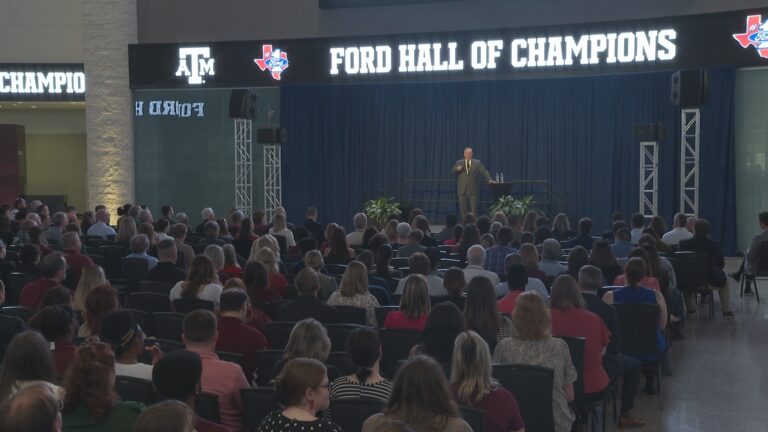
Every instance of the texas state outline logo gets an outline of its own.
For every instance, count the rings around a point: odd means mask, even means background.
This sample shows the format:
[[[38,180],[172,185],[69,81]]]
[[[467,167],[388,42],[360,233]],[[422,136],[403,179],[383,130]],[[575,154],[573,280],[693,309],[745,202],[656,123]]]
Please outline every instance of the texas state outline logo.
[[[253,59],[262,72],[263,71],[268,70],[271,74],[272,78],[276,80],[281,80],[281,75],[290,65],[287,52],[283,51],[279,48],[273,50],[273,45],[263,45],[262,50],[262,58]]]
[[[764,22],[761,15],[749,15],[746,20],[746,31],[743,33],[735,34],[733,35],[734,39],[738,41],[742,48],[748,48],[749,46],[753,46],[762,58],[768,59],[768,18]]]

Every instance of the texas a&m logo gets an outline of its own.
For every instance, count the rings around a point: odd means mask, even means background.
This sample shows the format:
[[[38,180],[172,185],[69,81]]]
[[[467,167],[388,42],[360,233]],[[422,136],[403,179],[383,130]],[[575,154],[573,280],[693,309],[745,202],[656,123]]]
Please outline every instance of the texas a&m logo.
[[[747,19],[746,29],[745,33],[735,34],[733,36],[739,43],[744,48],[752,46],[756,49],[760,57],[768,59],[768,19],[762,21],[761,15],[749,15]]]
[[[179,65],[175,75],[178,77],[188,77],[188,83],[191,85],[197,85],[205,83],[204,77],[215,75],[214,63],[215,59],[211,58],[210,47],[185,47],[179,49]]]
[[[273,45],[263,45],[262,49],[263,53],[262,58],[258,59],[254,59],[254,61],[262,71],[268,70],[271,74],[272,78],[276,80],[281,80],[281,75],[289,66],[289,62],[287,53],[278,48],[273,50]]]

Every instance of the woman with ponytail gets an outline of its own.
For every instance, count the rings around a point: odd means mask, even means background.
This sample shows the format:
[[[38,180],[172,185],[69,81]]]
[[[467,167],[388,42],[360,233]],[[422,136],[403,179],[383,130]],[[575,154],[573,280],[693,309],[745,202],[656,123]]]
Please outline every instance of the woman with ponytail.
[[[392,382],[383,378],[379,372],[379,364],[381,356],[381,342],[376,332],[367,328],[357,328],[351,332],[347,339],[346,349],[350,359],[358,368],[355,374],[339,377],[331,383],[330,399],[367,398],[372,398],[387,401],[392,390]]]

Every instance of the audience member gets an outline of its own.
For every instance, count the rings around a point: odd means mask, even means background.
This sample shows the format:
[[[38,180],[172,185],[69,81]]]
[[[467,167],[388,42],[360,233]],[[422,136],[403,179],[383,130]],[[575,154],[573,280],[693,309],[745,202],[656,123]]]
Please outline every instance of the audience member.
[[[523,264],[522,258],[519,253],[507,255],[505,262],[508,271],[511,266],[516,265],[522,265],[526,272],[527,281],[525,287],[525,292],[533,292],[540,296],[545,303],[548,302],[549,294],[542,280],[537,278],[529,277],[527,268]],[[510,292],[507,281],[496,286],[496,295],[498,299],[505,296]],[[508,273],[507,279],[509,282],[510,277]]]
[[[89,236],[101,238],[103,240],[107,240],[109,236],[115,236],[116,234],[115,230],[108,225],[110,221],[110,215],[107,209],[100,209],[95,214],[95,222],[89,226],[86,225],[86,219],[85,214],[83,220],[83,231]]]
[[[240,278],[242,271],[237,259],[237,255],[234,246],[230,244],[222,246],[223,258],[223,267],[221,270],[224,274],[231,278]]]
[[[157,241],[159,242],[165,240],[174,240],[170,235],[171,224],[167,218],[161,218],[156,225]]]
[[[26,331],[16,335],[9,345],[0,372],[0,402],[4,402],[15,393],[31,385],[43,384],[51,389],[57,399],[62,399],[65,390],[55,384],[56,380],[56,372],[52,359],[48,342],[38,333],[34,331]]]
[[[289,248],[293,248],[296,244],[293,234],[291,230],[287,228],[287,222],[285,216],[281,214],[275,214],[273,221],[273,225],[268,234],[275,236],[281,236],[285,238],[286,246]]]
[[[467,329],[476,331],[479,334],[487,341],[490,347],[495,347],[498,340],[511,336],[513,330],[511,320],[508,315],[501,315],[496,302],[495,291],[494,285],[486,277],[478,276],[470,280],[467,290],[467,297],[464,312],[464,316]]]
[[[383,244],[377,249],[378,254],[376,258],[375,275],[388,279],[391,278],[402,278],[402,273],[398,270],[394,269],[391,265],[391,260],[393,253],[392,245],[387,244]]]
[[[42,277],[25,285],[22,289],[19,298],[19,305],[24,307],[33,308],[38,308],[42,300],[49,289],[60,286],[67,276],[67,263],[63,255],[58,252],[54,252],[42,259],[39,266],[40,273]]]
[[[282,298],[279,292],[275,289],[269,287],[268,280],[268,273],[266,267],[259,261],[249,261],[243,272],[243,281],[246,286],[246,291],[252,302],[256,302],[269,303]]]
[[[190,265],[195,256],[195,253],[193,248],[185,242],[187,236],[188,228],[185,224],[178,223],[172,226],[171,232],[177,251],[181,252],[183,256],[183,268],[187,269]]]
[[[149,271],[152,269],[158,264],[158,259],[152,256],[148,255],[147,251],[149,250],[150,244],[149,237],[145,234],[135,234],[130,241],[130,248],[131,254],[127,255],[126,258],[133,259],[139,259],[147,261]]]
[[[673,229],[665,233],[657,233],[662,236],[662,241],[670,246],[677,246],[681,240],[689,240],[694,235],[686,229],[687,223],[687,216],[682,213],[677,213],[674,217]]]
[[[542,244],[542,260],[538,264],[538,269],[542,271],[547,277],[552,279],[567,271],[567,267],[561,264],[560,263],[562,252],[560,242],[554,239],[547,239]]]
[[[552,228],[552,237],[559,242],[563,242],[568,240],[575,236],[570,227],[570,223],[568,218],[565,213],[558,213],[555,217],[553,221]]]
[[[454,247],[454,251],[459,253],[459,256],[462,260],[466,257],[468,249],[474,245],[480,245],[480,234],[478,228],[473,224],[468,224],[464,226],[464,227],[461,239]]]
[[[510,392],[502,387],[492,376],[491,355],[487,344],[480,335],[471,330],[459,334],[456,339],[452,355],[451,389],[455,400],[460,404],[482,410],[485,414],[485,432],[497,432],[524,431],[523,421],[515,398]]]
[[[194,310],[184,318],[182,339],[187,350],[197,353],[202,360],[203,368],[201,383],[202,391],[217,395],[219,400],[219,408],[222,424],[235,431],[245,431],[244,414],[244,409],[239,390],[250,387],[241,367],[234,363],[220,360],[214,351],[219,337],[216,317],[212,312],[205,310]]]
[[[269,227],[266,224],[265,216],[266,218],[266,213],[263,209],[259,209],[254,212],[252,216],[252,219],[254,227],[254,232],[256,235],[263,236],[264,234],[268,234]]]
[[[429,258],[423,253],[417,252],[410,256],[408,260],[409,269],[409,275],[399,281],[398,285],[395,291],[396,294],[402,294],[405,286],[410,279],[414,277],[422,276],[427,284],[429,296],[443,296],[448,293],[443,286],[443,280],[439,277],[431,274],[431,264]]]
[[[206,231],[206,224],[209,222],[215,222],[216,218],[214,210],[211,208],[204,208],[201,213],[202,222],[196,226],[195,230],[195,234],[200,235],[207,235],[205,231]],[[216,237],[218,237],[218,231],[217,233]],[[218,230],[218,223],[217,226],[217,232]]]
[[[210,245],[214,245],[223,246],[227,242],[220,238],[221,231],[218,223],[214,220],[210,220],[204,223],[203,233],[204,237],[199,240],[196,244],[196,246],[203,247]]]
[[[135,221],[132,217],[124,216],[118,220],[118,231],[114,241],[114,244],[118,246],[130,247],[131,240],[134,236],[138,234],[137,227]]]
[[[238,288],[224,290],[220,298],[220,317],[218,321],[219,336],[216,345],[216,350],[241,354],[243,368],[247,379],[251,381],[256,367],[256,352],[269,349],[269,345],[264,335],[257,329],[246,324],[250,307],[246,292]]]
[[[253,227],[253,223],[251,219],[244,219],[242,223],[238,234],[232,242],[233,245],[237,254],[242,257],[249,257],[251,249],[254,242],[258,237],[254,232]]]
[[[85,310],[85,300],[87,296],[94,288],[108,284],[108,283],[103,270],[100,266],[95,265],[84,269],[83,270],[80,279],[74,294],[74,310],[83,314]]]
[[[18,257],[19,261],[16,265],[16,271],[22,273],[29,275],[40,275],[41,273],[39,266],[41,260],[40,249],[32,245],[23,245],[19,251]]]
[[[383,327],[389,329],[398,329],[423,331],[430,311],[430,294],[428,288],[428,283],[426,277],[420,274],[412,274],[407,278],[402,280],[404,288],[400,291],[402,294],[400,305],[400,310],[389,312],[385,319]]]
[[[463,310],[464,308],[466,298],[464,292],[467,285],[463,270],[458,267],[452,266],[444,272],[443,284],[447,294],[446,296],[440,297],[440,301],[447,301],[456,305],[459,310]]]
[[[326,328],[318,321],[311,318],[307,318],[296,323],[291,332],[286,346],[283,351],[283,358],[273,367],[270,377],[276,377],[282,370],[285,364],[292,359],[301,358],[310,358],[325,363],[330,353],[331,347],[331,342],[327,334]]]
[[[62,418],[60,412],[60,402],[48,386],[39,384],[29,386],[19,391],[6,401],[0,405],[0,430],[18,432],[59,432],[63,430]]]
[[[410,356],[417,355],[426,355],[438,362],[446,373],[446,376],[450,376],[451,362],[456,337],[466,329],[464,318],[461,311],[451,303],[446,302],[436,305],[430,312],[421,338],[422,342],[411,349]]]
[[[145,350],[145,336],[142,329],[135,321],[130,312],[126,311],[116,311],[103,316],[101,323],[100,336],[101,341],[109,344],[114,352],[115,360],[115,375],[124,376],[148,380],[152,380],[152,366],[139,362],[139,357]],[[162,352],[158,346],[154,345],[147,350],[151,353],[153,365],[162,356]]]
[[[486,270],[484,267],[484,263],[486,256],[486,252],[481,245],[474,245],[468,249],[466,258],[467,262],[467,266],[463,270],[466,280],[471,281],[474,277],[481,276],[489,279],[494,286],[498,285],[500,283],[500,279],[498,275],[492,271]]]
[[[366,420],[363,425],[362,432],[370,432],[379,431],[378,427],[392,420],[401,421],[417,431],[472,432],[471,428],[461,417],[456,404],[453,400],[448,383],[439,365],[429,357],[423,356],[415,356],[408,360],[399,370],[395,379],[392,392],[383,413],[376,414]]]
[[[212,261],[206,255],[198,255],[192,261],[189,270],[189,274],[187,280],[176,283],[170,292],[170,300],[185,299],[197,299],[206,300],[218,305],[222,289]]]
[[[563,243],[562,247],[571,249],[577,246],[581,246],[587,250],[592,250],[594,240],[591,235],[591,232],[593,225],[592,219],[586,217],[579,220],[578,231],[578,235],[575,237]]]
[[[177,265],[178,252],[174,240],[168,239],[159,241],[157,248],[158,259],[158,264],[148,271],[144,279],[147,280],[165,283],[173,285],[185,279],[186,275],[183,269]]]
[[[66,213],[62,212],[58,212],[53,215],[52,220],[52,224],[44,230],[43,236],[46,241],[50,243],[60,243],[64,228],[68,222]]]
[[[83,312],[84,323],[79,327],[78,336],[87,338],[93,336],[99,336],[101,321],[104,316],[119,309],[119,304],[116,291],[111,285],[102,285],[96,287],[89,292],[85,299],[85,308]]]
[[[166,400],[153,405],[143,411],[134,424],[132,432],[195,432],[195,414],[193,410],[182,402],[171,400]]]
[[[72,232],[68,232],[60,235],[60,241],[63,253],[68,265],[70,271],[69,276],[67,281],[72,288],[77,287],[83,269],[95,265],[89,256],[81,254],[82,244],[77,233]]]
[[[262,263],[266,268],[268,276],[268,286],[273,289],[277,290],[283,296],[285,288],[289,285],[285,277],[280,271],[277,256],[272,249],[267,247],[262,247],[250,261],[256,260]],[[253,245],[257,245],[261,240],[267,237],[262,237]]]
[[[510,314],[514,311],[517,297],[525,291],[528,283],[527,269],[521,264],[513,264],[508,268],[507,273],[508,277],[506,282],[499,286],[506,286],[507,292],[504,297],[498,300],[497,305],[499,312],[505,314]]]
[[[586,249],[581,246],[575,246],[571,251],[568,257],[567,262],[567,267],[566,274],[567,274],[574,278],[578,277],[578,271],[585,265],[589,264],[589,253]]]
[[[374,330],[366,328],[358,328],[351,331],[346,342],[346,351],[353,364],[358,368],[354,374],[337,378],[331,383],[330,394],[330,399],[345,399],[364,398],[388,400],[392,390],[392,382],[380,376],[381,342],[378,335]],[[344,415],[344,413],[337,413],[337,415]]]
[[[316,271],[319,280],[320,288],[319,296],[323,301],[327,301],[330,297],[338,288],[336,278],[322,273],[325,271],[324,266],[324,261],[321,253],[317,250],[312,250],[305,253],[303,262],[305,267]]]
[[[534,232],[534,244],[539,245],[545,240],[552,237],[552,232],[550,226],[550,222],[548,218],[544,216],[537,217],[535,222],[536,226],[536,230]]]
[[[604,277],[603,285],[611,285],[616,278],[623,273],[623,269],[618,263],[610,245],[606,240],[599,240],[595,242],[590,258],[590,264],[598,268]]]
[[[295,299],[281,307],[278,312],[279,319],[283,321],[288,321],[297,322],[307,318],[313,318],[324,324],[334,323],[338,322],[338,314],[335,308],[324,303],[318,298],[319,288],[319,281],[318,274],[314,269],[306,268],[300,271],[295,280],[296,288],[298,292],[299,296]]]
[[[307,228],[311,235],[317,242],[319,244],[324,241],[324,230],[323,225],[317,222],[318,212],[316,207],[308,207],[305,213],[305,220],[303,226]]]
[[[530,241],[522,244],[519,250],[519,255],[520,255],[522,264],[526,267],[529,277],[540,279],[542,282],[547,283],[551,278],[544,271],[539,268],[540,263],[537,248]],[[563,271],[566,269],[563,265]]]
[[[637,246],[641,235],[642,235],[645,224],[645,218],[641,213],[636,213],[632,215],[630,221],[631,225],[630,236],[630,242],[633,246]]]
[[[380,306],[378,300],[368,291],[368,278],[366,266],[358,261],[351,261],[348,265],[342,280],[339,290],[332,293],[328,301],[328,305],[337,306],[348,306],[360,308],[365,310],[367,324],[375,328],[377,324],[375,309]]]
[[[450,246],[454,246],[454,250],[460,241],[463,236],[464,229],[465,228],[461,225],[456,224],[453,228],[453,236],[443,241],[442,245]]]
[[[73,300],[72,291],[62,286],[49,289],[43,299],[40,303],[39,308],[43,308],[49,306],[61,305],[69,307],[71,310],[73,307]]]
[[[435,240],[436,240],[442,244],[447,240],[453,239],[453,232],[454,228],[457,224],[458,220],[455,214],[450,213],[446,217],[445,225],[443,229],[438,233],[434,236]]]
[[[73,312],[69,307],[57,305],[44,307],[31,318],[28,323],[31,328],[41,333],[42,335],[50,345],[50,351],[53,363],[58,377],[62,378],[65,374],[75,355],[76,346],[73,342],[75,334],[75,320]]]
[[[424,233],[418,229],[412,229],[408,235],[406,244],[401,244],[398,250],[398,257],[405,258],[409,257],[415,253],[420,252],[424,253],[426,247],[421,244],[424,237]]]
[[[625,259],[634,247],[631,242],[631,235],[629,230],[623,227],[616,230],[614,242],[611,247],[613,253],[617,259]]]
[[[507,255],[519,252],[511,245],[513,238],[513,231],[508,227],[502,227],[498,233],[498,244],[490,248],[485,251],[486,256],[484,264],[485,269],[500,275],[506,275],[505,259]]]
[[[645,274],[639,284],[640,285],[659,292],[660,288],[658,279],[651,274],[651,263],[647,252],[643,249],[638,247],[632,250],[628,256],[628,258],[640,258],[644,262]],[[616,286],[624,286],[626,283],[626,274],[618,275],[612,284]],[[626,271],[626,265],[625,267],[625,273]]]
[[[551,320],[549,311],[539,296],[532,293],[523,293],[518,298],[515,310],[512,314],[512,320],[515,330],[514,336],[506,338],[500,341],[494,352],[493,359],[494,363],[505,364],[525,364],[545,367],[554,370],[553,395],[553,411],[555,432],[569,432],[575,419],[575,415],[567,404],[574,399],[573,383],[577,380],[577,372],[572,362],[566,341],[551,337]]]
[[[0,308],[0,363],[2,363],[7,348],[14,336],[24,330],[26,326],[22,320],[15,316],[9,315]],[[1,279],[0,281],[0,305],[5,304],[6,292],[5,285]]]
[[[239,235],[245,216],[243,212],[238,210],[235,210],[231,212],[229,217],[230,223],[228,223],[228,232],[231,237],[235,238]]]
[[[367,216],[365,213],[358,213],[354,215],[353,220],[354,231],[350,233],[346,236],[347,243],[350,245],[362,245],[363,234],[368,223]]]

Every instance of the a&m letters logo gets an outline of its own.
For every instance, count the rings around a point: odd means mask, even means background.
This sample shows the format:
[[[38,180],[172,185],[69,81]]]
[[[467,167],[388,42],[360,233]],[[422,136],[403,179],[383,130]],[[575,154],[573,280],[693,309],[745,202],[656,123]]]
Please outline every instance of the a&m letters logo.
[[[261,59],[254,59],[254,61],[262,71],[268,70],[271,74],[272,78],[276,80],[281,80],[281,75],[289,66],[289,62],[287,53],[279,49],[273,49],[273,45],[262,45],[263,54]]]
[[[210,58],[210,47],[186,47],[184,48],[179,48],[179,66],[175,74],[178,77],[184,76],[188,78],[189,85],[197,85],[206,83],[203,77],[215,75],[214,64],[214,59]]]
[[[756,49],[760,57],[768,59],[768,19],[762,21],[761,15],[751,15],[747,17],[745,33],[735,34],[733,36],[739,43],[744,48],[752,46]]]

